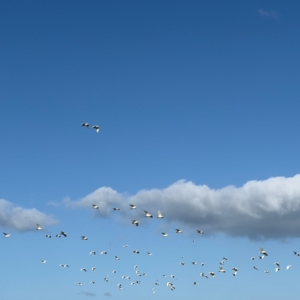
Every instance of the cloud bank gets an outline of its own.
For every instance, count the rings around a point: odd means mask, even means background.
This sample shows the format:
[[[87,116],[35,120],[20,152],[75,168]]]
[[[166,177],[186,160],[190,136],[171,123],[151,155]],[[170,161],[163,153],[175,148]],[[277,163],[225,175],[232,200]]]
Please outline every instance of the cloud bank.
[[[222,233],[232,236],[255,238],[275,238],[300,237],[300,174],[290,178],[276,177],[261,181],[252,180],[246,183],[241,187],[229,186],[219,189],[212,189],[205,185],[197,185],[190,181],[180,180],[164,189],[158,189],[142,190],[131,196],[125,196],[109,187],[102,187],[82,199],[75,201],[68,200],[64,202],[67,207],[92,209],[91,205],[96,203],[99,207],[96,216],[101,217],[108,217],[117,213],[111,209],[117,205],[125,218],[131,219],[139,214],[139,220],[145,220],[143,210],[147,210],[155,216],[159,209],[165,217],[163,222],[178,222],[192,229],[201,229],[207,234]],[[137,210],[130,210],[129,206],[130,202],[137,206]]]
[[[16,207],[10,202],[4,199],[0,199],[0,226],[5,228],[14,229],[20,231],[28,231],[36,229],[36,224],[40,224],[43,227],[54,225],[59,222],[51,216],[49,216],[41,212],[34,208],[30,209],[26,209],[21,207]]]

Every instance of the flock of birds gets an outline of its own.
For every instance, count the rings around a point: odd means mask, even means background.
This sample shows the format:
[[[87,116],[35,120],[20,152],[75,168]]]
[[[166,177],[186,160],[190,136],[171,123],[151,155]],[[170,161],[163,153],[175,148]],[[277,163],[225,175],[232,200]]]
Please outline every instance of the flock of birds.
[[[227,261],[227,257],[223,257],[219,265],[218,273],[226,273],[225,266],[224,266]],[[215,279],[216,273],[215,271],[211,271],[206,274],[204,272],[200,272],[200,277],[208,279],[210,277]],[[261,260],[268,256],[267,252],[264,248],[260,247],[258,252],[260,253],[259,258]],[[147,276],[147,274],[139,271],[137,265],[134,265],[135,272],[136,276],[141,277]],[[175,284],[168,280],[166,283],[167,288],[171,291],[175,291]],[[67,237],[67,233],[64,231],[59,231],[61,232],[55,235],[56,238]],[[160,285],[160,281],[158,279],[154,282],[152,290],[153,295],[156,291],[156,286]],[[281,270],[280,262],[274,262],[275,268],[275,273]],[[237,276],[239,269],[236,267],[232,267],[231,270],[233,276]],[[137,284],[141,284],[142,280],[134,280],[129,284],[132,286]],[[144,211],[146,218],[153,218],[152,214],[145,210]],[[157,213],[157,219],[163,219],[164,217],[160,210]],[[139,220],[132,220],[132,225],[139,226]],[[36,223],[36,230],[40,231],[43,230],[42,226]],[[174,230],[176,234],[180,234],[184,231],[178,228]],[[70,268],[69,264],[59,264],[60,267],[65,268]],[[131,276],[126,275],[122,275],[121,279],[126,279],[130,280]],[[4,238],[8,238],[12,235],[3,231]],[[121,291],[123,288],[123,284],[119,283],[118,282],[117,287]],[[109,251],[101,251],[99,255],[107,255]],[[81,236],[81,240],[86,241],[88,240],[88,236]],[[130,204],[130,209],[135,209],[138,207],[134,204]],[[103,279],[105,283],[109,281],[109,274]],[[98,210],[99,206],[95,204],[92,204],[92,208]],[[205,234],[202,230],[197,229],[197,234]],[[132,252],[135,254],[140,254],[140,250],[133,250]],[[90,255],[95,255],[97,254],[95,250],[89,252]],[[294,251],[294,256],[300,256],[300,252]],[[78,271],[87,272],[87,268],[79,268],[81,269]],[[162,232],[162,237],[167,237],[168,233]],[[79,281],[74,284],[81,286],[84,284]],[[115,207],[111,208],[115,211],[120,210],[120,208]],[[170,278],[177,280],[175,275],[170,275]],[[41,261],[42,264],[46,264],[47,260],[43,259]],[[191,261],[192,265],[197,265],[197,261]],[[152,256],[154,254],[148,251],[147,254],[148,256]],[[95,280],[91,280],[90,283],[95,285],[96,281]],[[53,237],[49,234],[46,234],[45,237],[49,238]],[[96,267],[92,267],[91,270],[92,272],[96,271]],[[116,261],[120,260],[120,257],[114,256]],[[253,266],[254,270],[258,271],[258,266]],[[111,274],[116,274],[118,270],[113,270]],[[182,261],[178,263],[183,266],[186,264]],[[202,267],[206,264],[201,261],[200,266]],[[284,269],[288,270],[292,267],[289,265]],[[270,272],[267,270],[262,271],[266,274]],[[131,247],[128,245],[123,245],[124,248]],[[168,276],[163,273],[162,277],[165,278]],[[193,281],[193,285],[197,285],[197,281]],[[255,257],[249,258],[254,261]]]
[[[131,276],[126,275],[122,275],[120,279],[131,280],[130,285],[138,285],[142,283],[141,278],[147,276],[147,274],[140,271],[137,265],[133,266],[137,279],[132,281]],[[228,259],[224,256],[219,264],[219,273],[226,273],[225,264]],[[215,279],[216,273],[215,271],[211,271],[206,274],[204,272],[200,272],[200,277],[208,279],[210,277]],[[259,249],[259,259],[261,260],[268,256],[266,250],[261,247]],[[176,289],[175,284],[170,281],[165,280],[164,284],[165,282],[167,287],[170,291],[174,291]],[[68,234],[64,231],[59,231],[61,232],[55,235],[56,238],[60,238],[62,237],[67,238]],[[152,293],[156,293],[156,288],[161,282],[157,279],[154,283],[153,281]],[[239,269],[235,266],[231,268],[232,273],[233,277],[238,275]],[[275,272],[279,272],[281,269],[280,262],[274,262],[275,268]],[[146,210],[144,210],[144,217],[149,218],[153,218],[152,214]],[[163,219],[164,217],[161,211],[158,209],[156,218]],[[132,225],[139,226],[139,220],[133,219],[131,222]],[[36,230],[40,231],[44,229],[42,226],[36,223]],[[183,230],[176,227],[175,232],[177,234],[182,234]],[[70,268],[69,264],[59,264],[59,267],[66,268]],[[129,204],[130,210],[134,210],[138,207],[133,204]],[[92,209],[98,210],[100,207],[96,204],[92,204]],[[12,235],[9,233],[3,232],[4,238],[8,238]],[[121,291],[123,288],[123,284],[118,282],[117,287]],[[80,268],[79,272],[88,272],[88,268]],[[82,127],[90,128],[90,125],[87,123],[82,123]],[[97,254],[95,250],[91,250],[88,255],[95,255]],[[98,133],[100,129],[98,125],[92,126]],[[162,237],[166,238],[169,235],[165,232],[161,232]],[[107,255],[109,251],[101,251],[99,255]],[[88,236],[81,236],[81,240],[86,241],[88,240]],[[109,274],[103,279],[105,283],[109,281]],[[197,234],[203,235],[204,231],[197,229]],[[112,207],[112,211],[118,211],[121,209],[117,207]],[[133,250],[132,252],[135,254],[140,254],[140,250]],[[41,261],[42,265],[47,263],[47,259],[42,259]],[[79,281],[74,283],[82,287],[83,283]],[[169,278],[176,280],[176,276],[172,274]],[[114,258],[117,262],[121,258],[115,255]],[[300,256],[300,252],[294,251],[294,255]],[[96,271],[97,267],[92,267],[91,270],[92,272]],[[191,264],[193,265],[197,265],[197,261],[192,261]],[[206,264],[202,261],[199,265],[202,267]],[[95,280],[91,280],[90,283],[95,285],[96,281]],[[46,234],[45,237],[49,238],[53,237],[49,234]],[[147,252],[148,257],[154,254],[151,252]],[[186,264],[184,261],[178,263],[183,266]],[[254,265],[253,268],[254,270],[258,271],[258,267]],[[113,270],[111,274],[116,274],[118,270]],[[289,265],[284,269],[288,270],[292,267]],[[197,280],[190,284],[197,285]],[[262,271],[266,274],[270,272],[267,270]],[[164,274],[162,274],[163,279],[168,277]],[[124,248],[131,247],[128,245],[123,245]],[[249,258],[254,262],[255,257]]]

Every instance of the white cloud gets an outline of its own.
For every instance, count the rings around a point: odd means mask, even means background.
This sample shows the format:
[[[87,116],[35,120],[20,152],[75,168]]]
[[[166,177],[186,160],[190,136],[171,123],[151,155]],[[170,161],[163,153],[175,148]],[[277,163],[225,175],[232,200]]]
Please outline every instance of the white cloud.
[[[232,236],[246,236],[251,238],[264,237],[269,238],[300,237],[300,174],[290,178],[276,177],[261,181],[249,181],[241,187],[229,186],[216,190],[204,185],[197,185],[190,181],[180,180],[164,189],[142,190],[132,196],[125,196],[108,187],[102,187],[85,197],[77,201],[65,200],[66,206],[76,208],[85,207],[92,210],[91,205],[96,203],[99,207],[98,216],[107,217],[113,213],[112,207],[116,206],[120,207],[123,217],[132,219],[135,214],[140,214],[140,220],[144,220],[143,213],[144,209],[156,215],[157,210],[161,210],[167,222],[179,222],[193,229],[199,228],[207,233],[222,233]],[[129,203],[137,204],[138,210],[129,210]]]
[[[278,18],[278,16],[277,12],[273,11],[267,11],[260,9],[259,8],[258,12],[261,16],[268,17]]]
[[[4,199],[0,199],[0,226],[3,227],[20,231],[27,231],[36,229],[36,224],[40,224],[43,227],[54,225],[59,222],[51,216],[49,216],[41,212],[34,208],[30,209],[26,209],[21,207],[16,207],[10,202]]]

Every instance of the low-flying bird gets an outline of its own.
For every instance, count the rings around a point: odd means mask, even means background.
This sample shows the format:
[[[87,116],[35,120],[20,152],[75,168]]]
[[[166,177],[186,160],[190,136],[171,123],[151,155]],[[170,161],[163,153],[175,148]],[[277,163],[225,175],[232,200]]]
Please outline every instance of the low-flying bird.
[[[136,206],[133,204],[129,204],[130,208],[132,209],[136,209]]]
[[[10,234],[3,232],[4,236],[4,238],[9,238],[11,234]]]
[[[132,224],[133,224],[137,226],[139,225],[139,221],[135,220],[132,220]]]
[[[157,218],[164,218],[161,212],[159,210],[158,213]]]
[[[91,126],[87,123],[82,123],[82,126],[88,128]]]
[[[36,230],[42,230],[43,228],[38,224],[36,224]]]
[[[91,127],[95,129],[97,133],[101,130],[100,129],[98,125],[95,125]]]
[[[261,247],[260,248],[260,253],[263,255],[268,256],[267,252]]]
[[[153,218],[153,217],[149,212],[145,210],[144,213],[145,213],[145,217],[148,217]]]

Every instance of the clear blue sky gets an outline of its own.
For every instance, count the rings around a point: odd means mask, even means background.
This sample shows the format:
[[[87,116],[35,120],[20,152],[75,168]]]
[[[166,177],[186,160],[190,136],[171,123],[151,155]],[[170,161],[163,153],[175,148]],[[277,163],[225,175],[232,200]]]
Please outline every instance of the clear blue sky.
[[[207,299],[296,299],[299,257],[292,254],[299,249],[300,223],[299,135],[300,121],[300,38],[300,1],[159,1],[153,0],[101,1],[2,1],[0,12],[0,198],[0,228],[12,236],[1,241],[0,299],[10,300],[29,299],[78,299],[90,296],[101,299],[196,299],[200,294]],[[100,133],[81,127],[83,122],[100,125]],[[226,274],[218,273],[219,263],[224,255],[229,258],[224,267]],[[260,245],[268,251],[269,256],[262,260],[258,259]],[[198,276],[202,272],[216,271],[216,279]],[[135,263],[146,276],[140,278],[133,273]],[[145,222],[144,209],[153,213],[154,218]],[[130,211],[128,204],[134,201],[139,205],[136,211]],[[156,219],[157,208],[166,216],[162,221]],[[92,202],[102,205],[98,213],[90,207]],[[134,217],[142,221],[138,228],[130,224]],[[283,264],[280,272],[274,273],[276,260]],[[166,286],[167,281],[173,282],[177,289],[172,292]],[[68,238],[54,238],[62,230],[68,233]],[[233,266],[239,267],[238,277],[231,276]],[[35,231],[36,222],[42,223],[43,231]],[[204,229],[205,235],[196,235],[195,228]],[[133,280],[142,280],[141,285],[129,286]],[[69,263],[70,269],[58,267],[59,263]],[[175,234],[175,227],[184,230],[181,235]],[[80,235],[88,235],[89,241],[81,241]],[[121,279],[121,275],[131,275],[131,280]],[[122,207],[118,213],[111,210],[114,206]],[[161,237],[162,231],[168,231],[168,238]],[[86,275],[78,270],[84,267],[88,268]],[[96,256],[88,255],[91,250],[98,251]],[[106,284],[102,279],[108,274],[110,279]],[[121,256],[121,261],[114,261],[114,255]],[[132,254],[133,249],[140,250],[140,255]],[[117,283],[122,283],[123,291],[118,290]],[[284,270],[287,264],[293,265],[289,271]],[[104,250],[109,252],[107,256],[98,254]],[[94,266],[98,268],[93,274],[89,269]],[[52,235],[51,239],[44,238],[47,233]],[[160,286],[153,286],[158,278]],[[146,251],[154,252],[149,258]],[[88,283],[94,278],[96,285]],[[174,273],[178,279],[169,278]],[[198,261],[194,267],[190,261]],[[40,260],[47,259],[45,266]],[[186,266],[178,265],[185,260]]]

